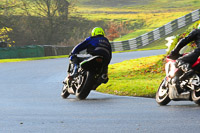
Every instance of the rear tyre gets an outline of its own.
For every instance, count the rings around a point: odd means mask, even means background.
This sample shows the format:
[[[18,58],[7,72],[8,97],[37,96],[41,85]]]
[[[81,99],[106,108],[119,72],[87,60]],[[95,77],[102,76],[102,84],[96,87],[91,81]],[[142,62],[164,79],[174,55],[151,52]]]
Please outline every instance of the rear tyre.
[[[93,88],[93,84],[94,74],[88,71],[86,72],[85,73],[82,78],[82,81],[80,86],[76,91],[76,97],[80,100],[86,99],[90,92]]]
[[[68,86],[64,84],[62,89],[61,96],[61,97],[65,99],[71,94],[69,93],[67,87],[68,89]]]
[[[200,106],[200,92],[193,91],[191,95],[193,101]]]
[[[168,95],[168,91],[169,89],[165,87],[165,85],[166,79],[164,79],[161,83],[156,94],[156,102],[160,105],[166,105],[171,101]]]

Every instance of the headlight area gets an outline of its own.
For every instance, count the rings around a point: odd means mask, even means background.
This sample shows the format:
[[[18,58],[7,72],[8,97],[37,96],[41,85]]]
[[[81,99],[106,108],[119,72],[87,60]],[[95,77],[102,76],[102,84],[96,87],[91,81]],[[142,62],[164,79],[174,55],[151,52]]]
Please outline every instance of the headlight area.
[[[165,70],[167,77],[173,78],[174,77],[176,72],[177,72],[178,68],[176,68],[175,62],[168,62],[165,66]]]

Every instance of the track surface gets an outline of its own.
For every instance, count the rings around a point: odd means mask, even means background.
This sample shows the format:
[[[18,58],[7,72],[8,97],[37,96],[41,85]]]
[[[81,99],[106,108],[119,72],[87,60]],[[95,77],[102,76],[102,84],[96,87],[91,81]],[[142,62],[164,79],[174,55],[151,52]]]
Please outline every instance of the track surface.
[[[192,102],[187,101],[183,102],[172,102],[167,106],[158,106],[154,99],[148,98],[142,98],[119,96],[104,94],[92,91],[86,100],[78,101],[74,96],[70,96],[69,99],[61,99],[60,94],[62,85],[62,81],[66,75],[66,70],[68,63],[66,59],[62,58],[63,59],[54,59],[33,61],[12,63],[0,63],[0,87],[1,91],[0,102],[0,132],[3,133],[41,132],[56,133],[66,132],[79,133],[89,132],[94,133],[139,132],[177,132],[186,133],[190,132],[195,133],[199,133],[200,127],[200,121],[199,116],[200,108]],[[155,50],[151,51],[144,51],[124,53],[113,54],[113,59],[111,63],[121,62],[126,59],[130,59],[159,54],[164,54],[165,50]]]

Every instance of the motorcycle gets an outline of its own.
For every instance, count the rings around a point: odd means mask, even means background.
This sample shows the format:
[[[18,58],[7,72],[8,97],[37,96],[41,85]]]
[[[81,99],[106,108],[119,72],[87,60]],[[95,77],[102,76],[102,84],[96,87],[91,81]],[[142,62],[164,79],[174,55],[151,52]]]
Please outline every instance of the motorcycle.
[[[89,94],[91,90],[96,90],[97,87],[103,82],[102,75],[104,62],[104,58],[101,56],[91,56],[90,54],[89,58],[87,55],[86,57],[82,56],[75,55],[75,58],[81,63],[78,63],[77,66],[73,65],[75,64],[70,61],[68,69],[68,75],[72,75],[74,73],[75,69],[75,67],[78,67],[76,68],[77,72],[71,79],[67,77],[65,79],[63,83],[63,86],[61,94],[62,98],[66,99],[70,94],[76,95],[77,98],[81,100],[86,99]]]
[[[165,68],[166,76],[161,83],[157,91],[156,96],[156,102],[160,105],[167,105],[171,100],[176,101],[186,100],[193,101],[197,104],[200,105],[200,57],[192,66],[192,68],[195,72],[196,73],[188,77],[187,76],[185,80],[178,80],[184,73],[181,69],[176,66],[176,60],[171,59],[168,57],[167,56],[166,61]],[[177,90],[182,88],[182,92],[181,93]],[[179,88],[178,89],[177,84],[179,84]]]

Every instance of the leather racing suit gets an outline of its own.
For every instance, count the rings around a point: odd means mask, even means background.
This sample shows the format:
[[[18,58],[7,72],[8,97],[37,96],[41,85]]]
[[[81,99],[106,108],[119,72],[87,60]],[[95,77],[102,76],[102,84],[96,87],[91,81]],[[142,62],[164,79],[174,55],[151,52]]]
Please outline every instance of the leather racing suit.
[[[90,54],[94,56],[97,55],[103,56],[104,58],[104,62],[105,60],[104,68],[102,69],[104,69],[103,73],[107,75],[108,69],[108,64],[109,64],[112,57],[112,51],[110,43],[108,39],[102,35],[96,35],[98,36],[90,37],[86,38],[86,40],[82,42],[73,48],[73,51],[72,49],[70,60],[72,60],[75,65],[80,62],[73,61],[73,55],[76,54],[77,54],[83,50],[85,50],[86,49],[88,54]]]
[[[184,46],[193,41],[195,41],[195,42],[197,46],[197,48],[191,52],[186,55],[179,58],[178,57],[178,62],[182,61],[186,63],[193,64],[195,63],[198,58],[200,54],[200,29],[196,29],[191,32],[190,33],[188,36],[180,40],[176,46],[172,51],[171,54],[172,56],[175,55],[179,54],[179,52]]]

